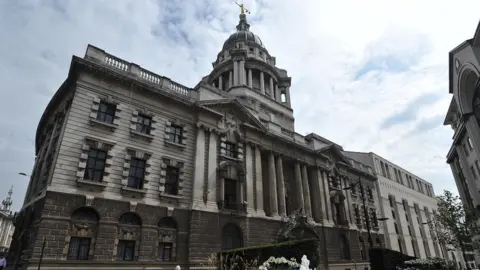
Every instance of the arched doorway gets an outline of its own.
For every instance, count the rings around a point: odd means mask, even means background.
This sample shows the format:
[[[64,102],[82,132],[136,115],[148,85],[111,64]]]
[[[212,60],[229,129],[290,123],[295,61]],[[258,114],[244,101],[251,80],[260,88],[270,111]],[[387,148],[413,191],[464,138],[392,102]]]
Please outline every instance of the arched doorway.
[[[241,229],[236,225],[231,223],[224,226],[222,232],[222,250],[227,250],[239,248],[243,247],[243,235]]]

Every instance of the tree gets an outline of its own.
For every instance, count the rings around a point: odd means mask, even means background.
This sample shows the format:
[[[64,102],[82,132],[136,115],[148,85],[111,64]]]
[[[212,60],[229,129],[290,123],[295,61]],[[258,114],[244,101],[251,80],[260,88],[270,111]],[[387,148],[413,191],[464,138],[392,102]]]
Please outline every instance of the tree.
[[[458,196],[455,196],[449,191],[445,189],[443,195],[437,196],[438,202],[438,214],[434,220],[439,230],[437,233],[438,241],[443,244],[448,245],[461,250],[464,259],[468,270],[471,269],[467,263],[466,251],[471,249],[472,237],[480,232],[475,222],[475,209],[466,209]]]

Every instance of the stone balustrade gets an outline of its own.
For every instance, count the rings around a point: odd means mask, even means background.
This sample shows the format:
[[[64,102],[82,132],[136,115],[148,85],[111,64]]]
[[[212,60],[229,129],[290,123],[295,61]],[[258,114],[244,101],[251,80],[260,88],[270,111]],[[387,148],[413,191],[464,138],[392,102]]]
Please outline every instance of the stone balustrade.
[[[192,89],[173,81],[166,77],[154,73],[145,69],[134,63],[131,63],[108,53],[103,50],[89,44],[84,58],[124,72],[128,75],[153,85],[158,88],[164,90],[169,90],[180,96],[195,98],[198,96],[196,91]]]

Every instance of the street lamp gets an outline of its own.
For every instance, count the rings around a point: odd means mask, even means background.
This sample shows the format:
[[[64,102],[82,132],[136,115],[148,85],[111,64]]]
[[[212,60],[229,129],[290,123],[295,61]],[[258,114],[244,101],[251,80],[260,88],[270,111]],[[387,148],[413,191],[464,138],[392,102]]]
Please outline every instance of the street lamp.
[[[367,210],[365,194],[364,189],[359,176],[359,180],[348,187],[342,189],[345,190],[351,190],[357,186],[357,184],[360,188],[360,195],[362,200],[363,210],[366,222],[368,237],[368,242],[371,248],[372,246],[373,248],[373,240],[371,234],[370,222],[369,218],[369,214]],[[389,219],[389,218],[384,217],[382,218],[377,218],[377,221],[385,221]]]

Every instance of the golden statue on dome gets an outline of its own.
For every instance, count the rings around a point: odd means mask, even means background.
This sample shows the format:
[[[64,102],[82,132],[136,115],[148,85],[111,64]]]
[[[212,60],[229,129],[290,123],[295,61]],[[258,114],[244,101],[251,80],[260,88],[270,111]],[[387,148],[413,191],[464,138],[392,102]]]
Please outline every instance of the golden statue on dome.
[[[244,15],[245,15],[245,13],[251,14],[250,13],[250,11],[249,10],[245,8],[243,3],[241,4],[240,4],[236,2],[235,3],[240,7],[241,11],[241,14]]]

